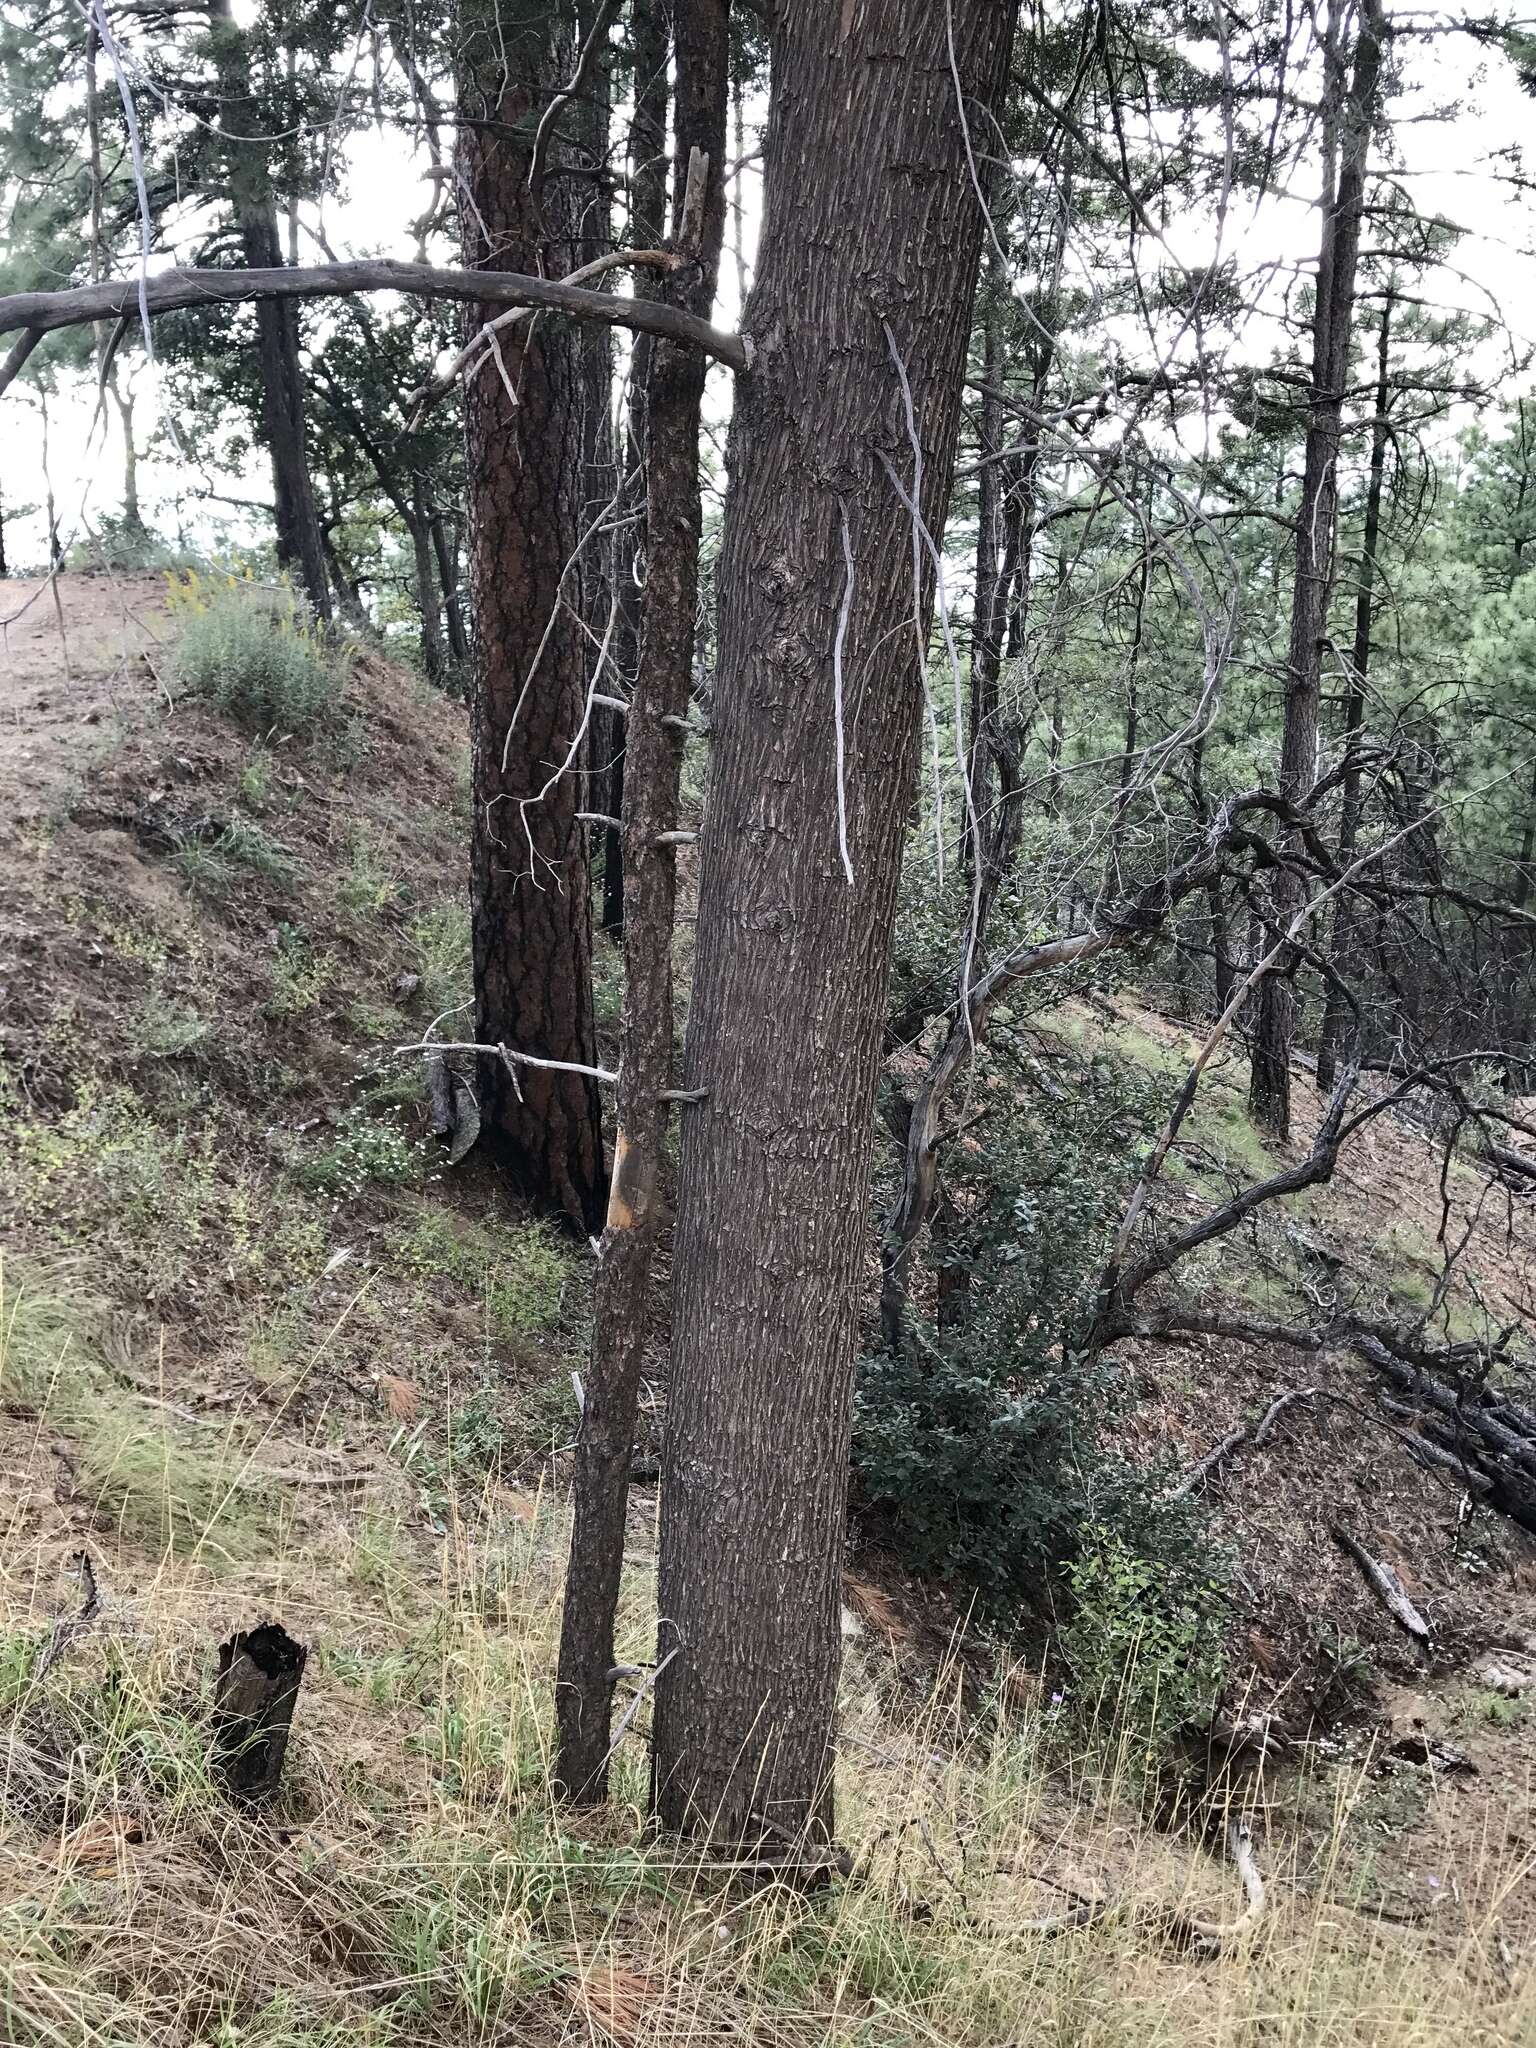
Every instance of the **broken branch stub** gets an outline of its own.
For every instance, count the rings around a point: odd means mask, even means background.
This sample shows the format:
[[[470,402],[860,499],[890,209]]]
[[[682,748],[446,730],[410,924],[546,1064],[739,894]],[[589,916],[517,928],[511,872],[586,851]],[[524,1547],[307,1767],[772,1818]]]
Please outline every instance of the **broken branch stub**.
[[[244,1800],[262,1799],[274,1793],[282,1772],[294,1711],[308,1651],[275,1622],[267,1622],[250,1631],[237,1631],[220,1646],[214,1705],[215,1764],[230,1793]]]

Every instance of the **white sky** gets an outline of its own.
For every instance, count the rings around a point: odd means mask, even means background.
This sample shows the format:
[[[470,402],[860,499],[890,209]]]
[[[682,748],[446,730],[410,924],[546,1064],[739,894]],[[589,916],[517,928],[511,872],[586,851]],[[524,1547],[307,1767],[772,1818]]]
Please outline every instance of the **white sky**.
[[[1536,376],[1509,377],[1509,350],[1524,356],[1536,343],[1536,194],[1504,182],[1536,120],[1536,100],[1524,93],[1502,55],[1480,51],[1465,36],[1398,37],[1404,89],[1391,106],[1404,184],[1422,213],[1440,213],[1468,230],[1454,258],[1466,277],[1442,276],[1436,288],[1446,303],[1483,315],[1499,311],[1511,337],[1476,365],[1491,382],[1504,372],[1504,398],[1530,386]],[[348,138],[345,193],[324,206],[325,230],[339,253],[410,253],[404,223],[421,211],[427,189],[414,164],[403,163],[401,135],[365,130]],[[93,426],[94,392],[84,384],[59,396],[50,408],[49,463],[65,544],[121,504],[121,449],[115,416]],[[257,522],[228,508],[176,497],[189,481],[185,467],[163,446],[140,459],[140,488],[146,519],[162,533],[204,546],[224,538],[236,546],[257,532]],[[1309,196],[1236,202],[1226,230],[1225,249],[1245,272],[1264,262],[1309,263],[1315,259],[1319,225]],[[3,484],[6,501],[43,498],[43,426],[35,397],[18,384],[4,398]],[[13,564],[36,565],[43,560],[47,530],[41,510],[23,518],[6,511],[7,545]],[[1169,228],[1168,245],[1186,265],[1208,262],[1213,252],[1213,224],[1196,212]],[[136,351],[132,356],[141,451],[157,422],[156,376]],[[205,472],[202,481],[224,494],[265,502],[270,494],[260,460],[243,477]],[[728,246],[717,319],[733,325],[739,312],[735,264]],[[755,231],[760,184],[755,164],[743,176],[747,240]],[[1247,352],[1261,360],[1278,337],[1262,316],[1251,325]],[[1316,169],[1304,167],[1297,182],[1305,189],[1316,185]],[[1451,103],[1460,109],[1455,120],[1433,118]],[[1415,13],[1416,26],[1452,17]]]

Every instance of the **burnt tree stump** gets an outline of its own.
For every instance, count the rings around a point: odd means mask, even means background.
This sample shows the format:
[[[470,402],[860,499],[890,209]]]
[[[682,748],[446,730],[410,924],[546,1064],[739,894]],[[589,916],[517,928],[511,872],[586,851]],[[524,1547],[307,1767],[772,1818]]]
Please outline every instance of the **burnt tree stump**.
[[[250,1631],[238,1631],[220,1645],[214,1704],[215,1764],[229,1791],[245,1801],[268,1797],[276,1788],[281,1775],[296,1701],[308,1651],[275,1622],[267,1622]]]

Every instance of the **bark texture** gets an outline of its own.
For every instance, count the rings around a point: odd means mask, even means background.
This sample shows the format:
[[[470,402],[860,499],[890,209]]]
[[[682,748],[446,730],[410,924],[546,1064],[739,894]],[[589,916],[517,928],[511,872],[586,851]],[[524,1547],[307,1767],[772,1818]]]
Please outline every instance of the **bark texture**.
[[[667,231],[667,121],[669,98],[670,9],[665,0],[634,0],[630,14],[634,104],[628,134],[629,237],[632,247],[659,247]],[[635,480],[626,494],[626,510],[639,515],[615,535],[615,563],[619,612],[614,652],[621,675],[632,684],[638,669],[645,556],[644,534],[646,413],[652,340],[637,334],[632,352],[619,470]],[[622,831],[609,827],[604,835],[602,929],[619,937],[624,924],[624,860]],[[602,808],[615,820],[623,817],[625,756],[622,713],[605,713],[609,736],[607,789]],[[637,296],[651,291],[650,273],[641,271],[634,280]]]
[[[262,402],[262,431],[272,466],[278,562],[297,576],[316,615],[323,620],[331,617],[330,589],[305,439],[305,406],[297,306],[291,299],[273,298],[256,302],[257,356]],[[253,90],[248,46],[232,15],[230,0],[208,0],[208,17],[221,99],[220,130],[226,141],[226,186],[248,269],[281,268],[283,255],[268,152],[267,119]]]
[[[1378,0],[1364,0],[1348,90],[1337,96],[1337,176],[1335,189],[1327,194],[1317,277],[1311,382],[1288,655],[1279,788],[1292,799],[1303,797],[1317,776],[1322,668],[1333,579],[1338,496],[1338,463],[1353,321],[1355,285],[1369,149],[1378,109],[1381,71],[1390,30]],[[1295,1032],[1294,962],[1282,961],[1260,986],[1251,1072],[1250,1108],[1256,1122],[1283,1139],[1289,1135],[1291,1058]],[[1295,869],[1277,870],[1273,900],[1275,925],[1283,931],[1305,902],[1305,886]]]
[[[576,567],[583,481],[583,340],[572,325],[524,318],[499,336],[500,358],[471,381],[464,400],[470,575],[475,625],[471,703],[474,811],[471,905],[478,1038],[542,1058],[595,1065],[588,865],[580,777],[587,680]],[[510,8],[500,20],[491,0],[464,22],[459,103],[477,119],[459,130],[466,265],[561,276],[574,267],[581,234],[581,175],[564,140],[546,141],[541,177],[530,186],[537,121],[576,63],[574,12],[557,5]],[[591,1233],[601,1226],[605,1178],[597,1084],[583,1074],[524,1068],[516,1075],[489,1057],[480,1068],[482,1141],[526,1198]],[[470,310],[469,333],[496,316],[487,304]]]
[[[1350,679],[1346,696],[1343,739],[1347,750],[1357,749],[1363,725],[1371,654],[1377,560],[1390,425],[1390,358],[1393,300],[1390,289],[1383,306],[1378,333],[1375,402],[1360,561],[1357,574],[1355,620]],[[1320,1036],[1317,1065],[1318,1091],[1332,1094],[1339,1052],[1349,1029],[1350,1011],[1338,987],[1330,984]],[[1355,856],[1362,810],[1362,772],[1357,759],[1345,764],[1337,860],[1341,869],[1349,867]],[[1341,975],[1348,972],[1354,947],[1354,924],[1352,899],[1347,891],[1338,898],[1331,947],[1334,964]]]
[[[673,1059],[672,950],[676,848],[658,838],[677,829],[683,720],[690,698],[702,515],[698,468],[699,433],[706,365],[698,351],[663,342],[652,351],[646,439],[647,567],[643,638],[629,713],[623,823],[628,906],[623,929],[625,984],[614,1162],[596,1289],[592,1358],[574,1471],[575,1514],[563,1619],[559,1681],[557,1782],[567,1797],[593,1803],[606,1796],[614,1636],[652,1262],[660,1221],[660,1177]],[[665,286],[702,316],[713,299],[723,238],[729,0],[678,0],[676,16],[677,150],[675,245],[694,260]]]
[[[895,480],[911,493],[915,468],[897,359],[908,377],[923,477],[916,493],[930,531],[939,531],[948,492],[982,226],[960,111],[983,123],[1002,89],[1014,9],[1005,0],[789,2],[777,12],[760,261],[744,324],[756,350],[731,426],[731,478],[720,569],[720,647],[685,1085],[709,1092],[685,1111],[659,1583],[660,1654],[678,1651],[657,1681],[652,1792],[662,1822],[801,1860],[832,1832],[831,1736],[840,1656],[839,1581],[851,1420],[851,1370],[867,1217],[869,1156],[893,909],[921,715],[918,637],[931,603],[931,577]],[[840,647],[850,884],[840,855],[835,671]]]

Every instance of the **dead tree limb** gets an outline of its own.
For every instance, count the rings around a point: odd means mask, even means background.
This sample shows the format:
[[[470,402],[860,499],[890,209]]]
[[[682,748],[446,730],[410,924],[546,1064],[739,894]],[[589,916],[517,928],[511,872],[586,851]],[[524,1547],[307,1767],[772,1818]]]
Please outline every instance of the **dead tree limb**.
[[[22,331],[35,335],[137,314],[142,308],[152,317],[166,312],[264,301],[337,297],[379,291],[539,309],[657,336],[691,348],[739,372],[748,369],[750,349],[743,336],[724,333],[687,308],[665,299],[619,296],[522,273],[447,268],[378,258],[303,267],[232,269],[181,268],[58,291],[18,293],[0,298],[0,334]],[[0,392],[22,366],[26,352],[18,342],[0,373]]]
[[[77,1552],[74,1562],[81,1582],[82,1598],[80,1607],[73,1616],[55,1618],[49,1640],[42,1653],[34,1677],[34,1682],[40,1682],[71,1645],[91,1627],[99,1614],[102,1602],[92,1560],[87,1552]]]
[[[1429,1646],[1433,1631],[1409,1598],[1396,1573],[1391,1567],[1373,1557],[1337,1523],[1328,1523],[1329,1534],[1357,1566],[1367,1585],[1405,1632],[1423,1646]]]
[[[1245,1423],[1232,1430],[1215,1445],[1165,1497],[1170,1500],[1185,1498],[1216,1473],[1228,1457],[1250,1438],[1255,1449],[1263,1445],[1283,1411],[1294,1403],[1314,1398],[1317,1389],[1310,1388],[1289,1390],[1274,1399],[1255,1428]]]

